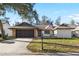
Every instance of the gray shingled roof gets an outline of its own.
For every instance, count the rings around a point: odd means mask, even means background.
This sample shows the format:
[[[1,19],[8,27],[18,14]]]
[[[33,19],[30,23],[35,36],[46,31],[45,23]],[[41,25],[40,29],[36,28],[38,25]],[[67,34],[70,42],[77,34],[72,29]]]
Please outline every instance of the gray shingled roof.
[[[54,26],[52,25],[36,25],[36,27],[42,30],[53,30],[54,28]]]
[[[74,26],[70,25],[66,24],[67,25],[61,24],[63,25],[57,26],[53,29],[73,29],[77,26],[73,25]]]
[[[22,23],[21,23],[10,28],[10,29],[15,28],[27,29],[30,28],[28,29],[32,29],[36,28],[36,27],[28,23],[24,22]]]

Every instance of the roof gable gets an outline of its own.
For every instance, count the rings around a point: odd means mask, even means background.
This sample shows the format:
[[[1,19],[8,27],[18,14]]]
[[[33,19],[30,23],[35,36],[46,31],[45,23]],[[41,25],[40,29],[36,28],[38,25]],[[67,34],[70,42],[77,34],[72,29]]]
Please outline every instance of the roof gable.
[[[74,29],[74,27],[66,26],[56,26],[55,29]]]
[[[76,27],[70,26],[67,24],[62,24],[60,25],[55,27],[54,29],[74,29]]]
[[[32,29],[36,28],[36,27],[28,23],[24,22],[21,23],[10,28],[11,29],[15,28],[18,29]]]
[[[21,23],[17,25],[14,26],[23,26],[34,27],[34,26],[28,23],[24,22]]]

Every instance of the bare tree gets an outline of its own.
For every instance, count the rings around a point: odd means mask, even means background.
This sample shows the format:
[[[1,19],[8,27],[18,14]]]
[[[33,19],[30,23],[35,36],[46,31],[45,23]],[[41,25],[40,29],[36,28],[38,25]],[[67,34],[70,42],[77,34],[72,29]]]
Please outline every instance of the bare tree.
[[[56,19],[55,23],[56,25],[60,25],[61,17],[60,16]]]

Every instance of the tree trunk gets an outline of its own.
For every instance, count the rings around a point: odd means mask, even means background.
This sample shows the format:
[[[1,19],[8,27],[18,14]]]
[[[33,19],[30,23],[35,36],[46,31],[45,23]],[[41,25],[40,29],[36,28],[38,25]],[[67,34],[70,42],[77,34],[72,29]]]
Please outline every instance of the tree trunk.
[[[4,34],[3,25],[0,19],[0,24],[1,32],[1,36],[4,40]]]

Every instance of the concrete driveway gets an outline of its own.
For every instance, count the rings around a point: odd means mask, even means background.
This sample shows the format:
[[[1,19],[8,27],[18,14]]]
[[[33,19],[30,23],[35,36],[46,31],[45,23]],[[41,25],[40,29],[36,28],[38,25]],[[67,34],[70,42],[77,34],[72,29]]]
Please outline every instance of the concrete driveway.
[[[0,55],[25,55],[31,53],[31,51],[30,51],[26,48],[29,43],[30,42],[32,41],[32,38],[19,38],[12,40],[8,40],[0,42]],[[27,42],[25,41],[29,41],[29,42]]]

